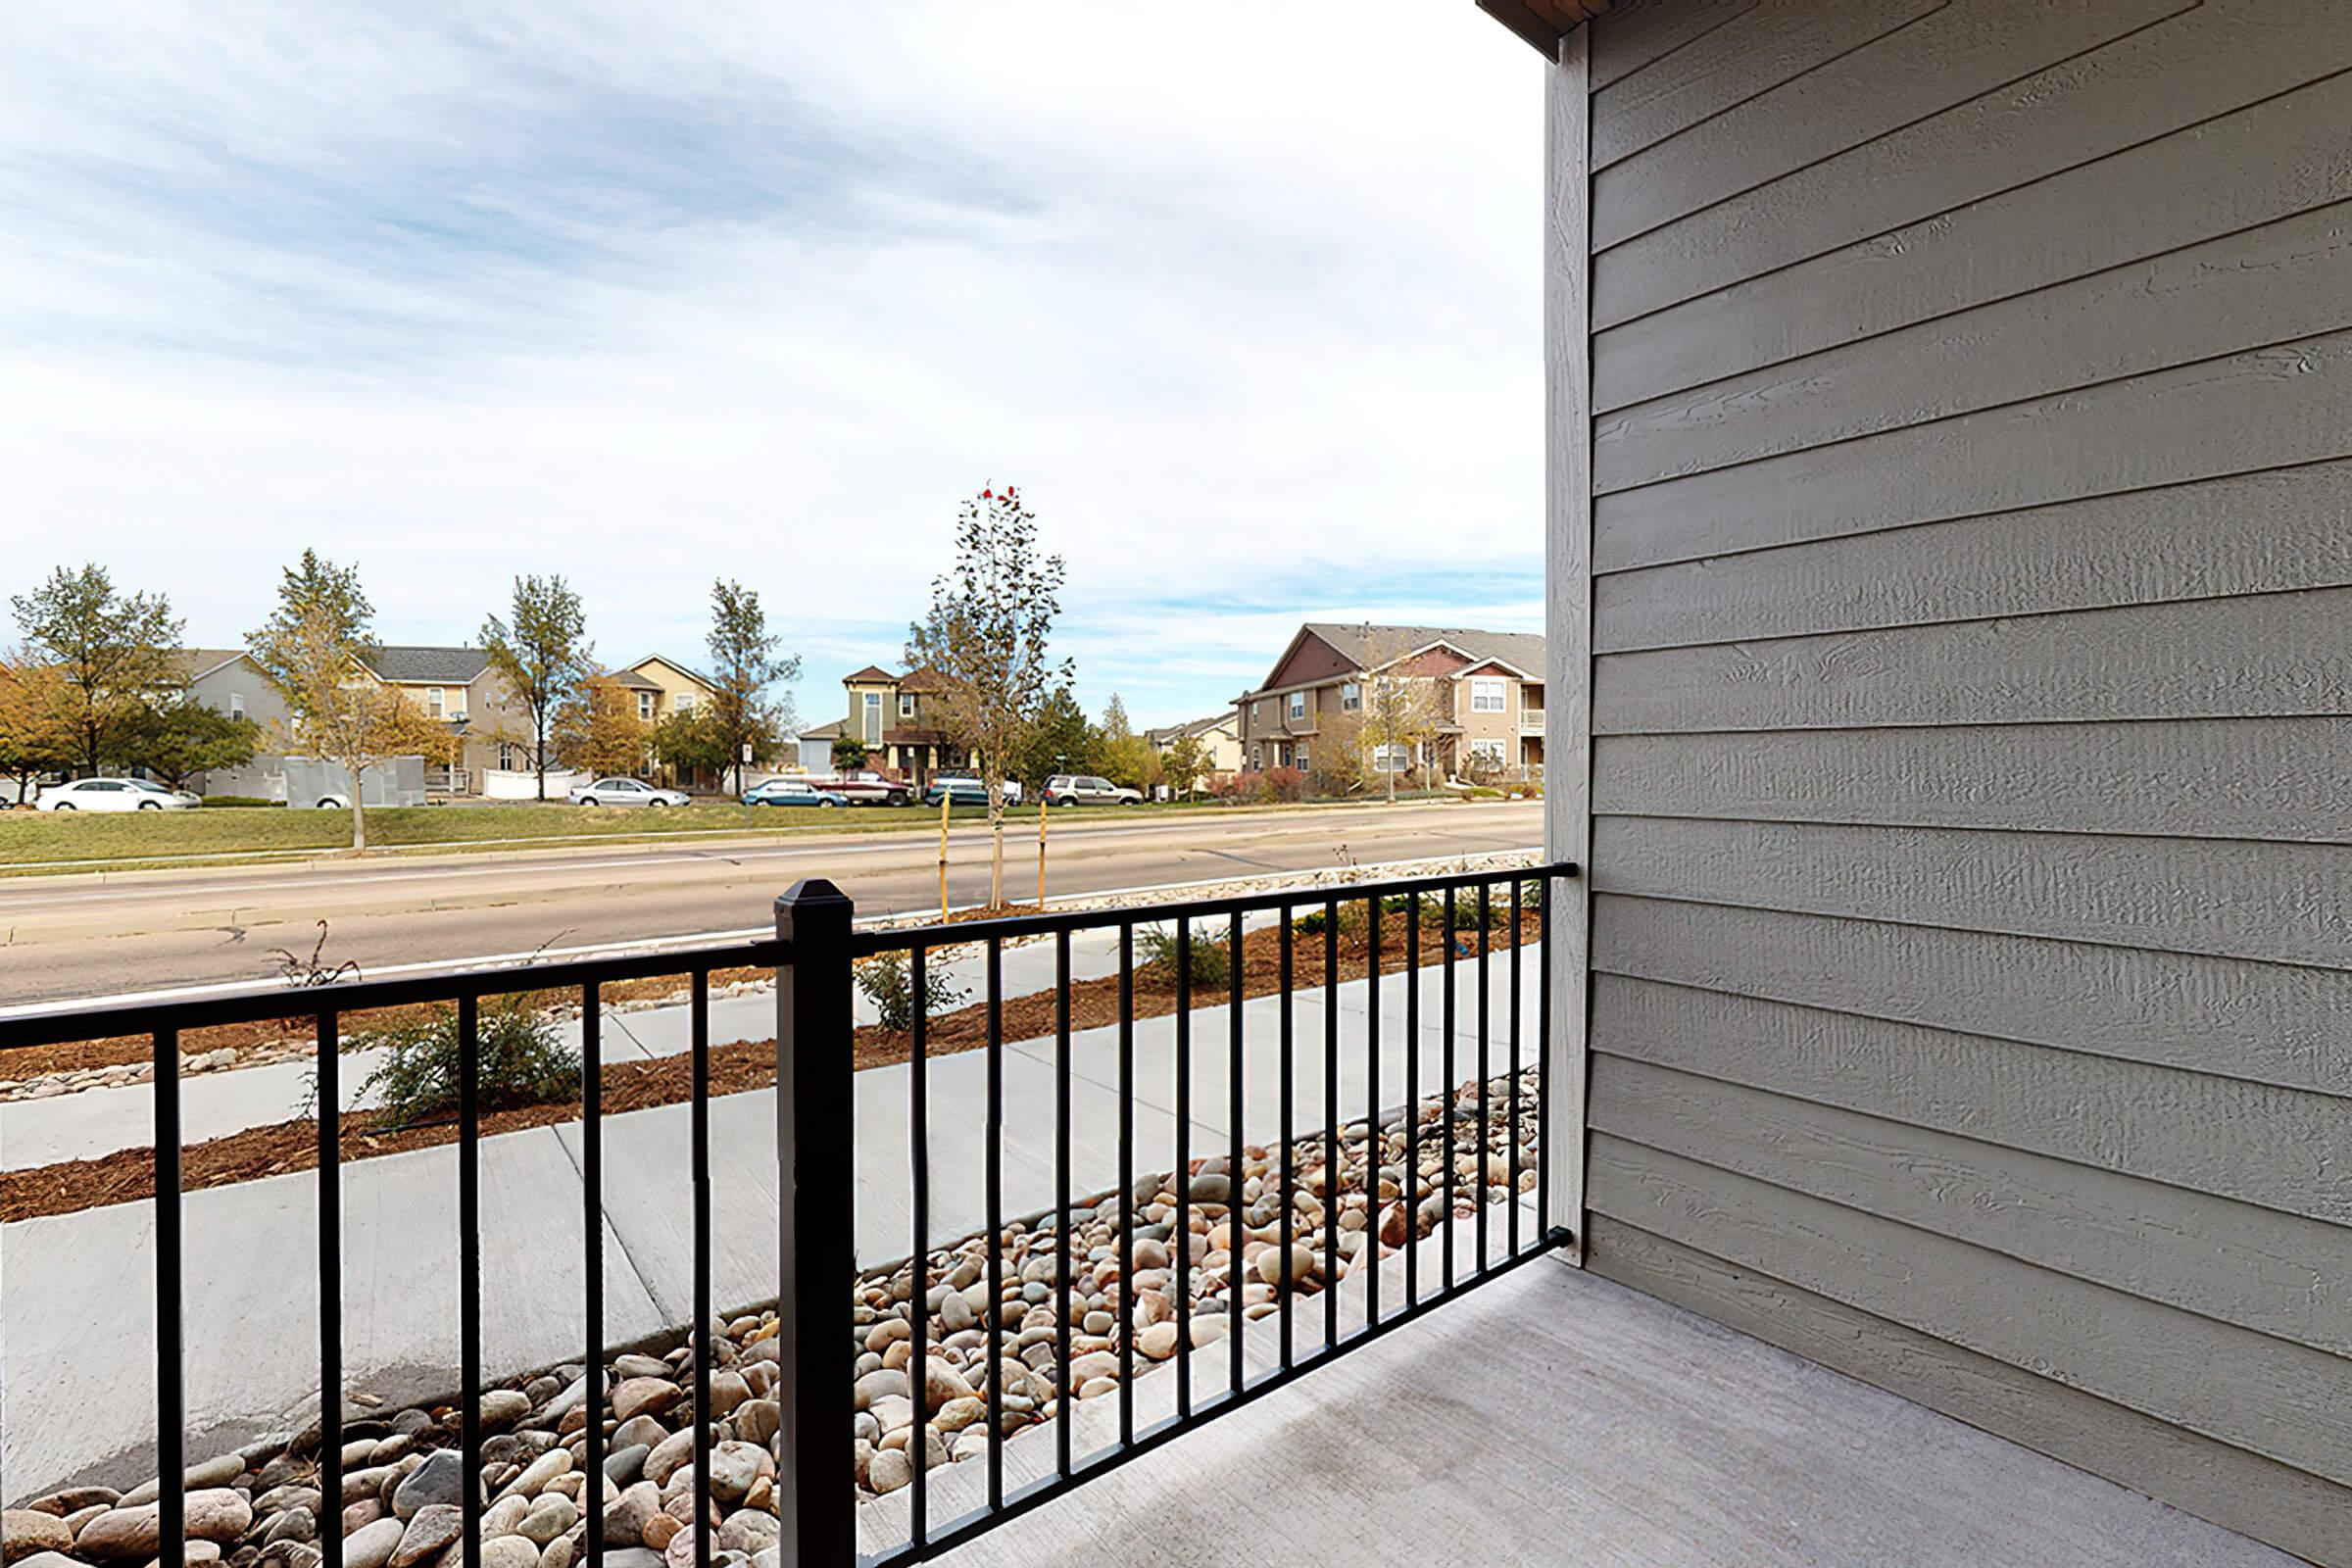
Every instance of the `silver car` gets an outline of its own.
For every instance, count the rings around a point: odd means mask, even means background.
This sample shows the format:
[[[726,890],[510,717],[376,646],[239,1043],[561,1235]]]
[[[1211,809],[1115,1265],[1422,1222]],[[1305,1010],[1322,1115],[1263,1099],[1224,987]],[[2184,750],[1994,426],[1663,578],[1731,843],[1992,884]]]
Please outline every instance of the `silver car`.
[[[132,778],[107,777],[83,779],[40,790],[34,808],[44,811],[110,811],[193,809],[201,806],[201,798],[184,791],[174,791],[153,781]]]
[[[570,790],[567,798],[572,805],[588,807],[682,807],[689,804],[690,797],[682,791],[659,788],[635,779],[623,777],[607,777]]]

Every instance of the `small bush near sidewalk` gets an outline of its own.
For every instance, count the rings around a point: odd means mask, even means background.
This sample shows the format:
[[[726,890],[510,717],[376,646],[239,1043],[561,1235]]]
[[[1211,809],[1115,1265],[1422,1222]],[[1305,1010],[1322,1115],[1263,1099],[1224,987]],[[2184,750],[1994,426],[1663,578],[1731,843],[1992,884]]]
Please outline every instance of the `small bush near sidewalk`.
[[[1230,976],[1229,955],[1225,943],[1197,929],[1192,935],[1189,954],[1190,978],[1194,990],[1211,990],[1227,986]],[[1143,967],[1172,986],[1179,972],[1178,943],[1173,926],[1157,925],[1139,929],[1136,940],[1144,957]]]
[[[282,807],[284,803],[263,798],[232,796],[207,796],[202,799],[202,806],[207,808],[244,808]]]
[[[580,1056],[577,1049],[564,1043],[554,1019],[531,1005],[527,996],[514,995],[485,1002],[477,1017],[477,1104],[488,1111],[567,1100],[579,1091]],[[389,1121],[405,1126],[450,1116],[458,1109],[461,1049],[458,1013],[454,1008],[445,1006],[347,1038],[342,1051],[386,1050],[390,1054],[360,1086],[363,1097],[377,1096]]]
[[[916,1004],[909,956],[905,951],[890,951],[858,963],[854,974],[858,988],[877,1008],[877,1021],[884,1028],[902,1034],[911,1029]],[[965,1003],[969,991],[934,967],[927,965],[921,990],[923,1010],[927,1017],[954,1010]]]

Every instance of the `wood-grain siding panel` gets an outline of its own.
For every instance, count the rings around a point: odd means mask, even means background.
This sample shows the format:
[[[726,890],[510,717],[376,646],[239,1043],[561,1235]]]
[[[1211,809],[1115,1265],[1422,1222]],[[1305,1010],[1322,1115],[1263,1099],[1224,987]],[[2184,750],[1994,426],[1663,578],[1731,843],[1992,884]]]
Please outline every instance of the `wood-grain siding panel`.
[[[2228,477],[1613,573],[1594,583],[1595,647],[1605,653],[2250,594],[2352,585],[2352,464],[2337,461]]]
[[[1947,4],[1810,72],[1710,118],[1673,138],[1594,174],[1592,243],[1601,250],[1985,94],[2194,8],[2198,0],[2108,0],[2095,5],[2019,7],[2013,0],[1948,0]]]
[[[2352,333],[2338,332],[1601,496],[1594,506],[1596,570],[1615,571],[1954,517],[1975,515],[2352,456]]]
[[[1789,1284],[1764,1271],[1721,1259],[1606,1216],[1591,1219],[1592,1271],[1866,1382],[2320,1563],[2352,1563],[2352,1493],[2302,1471],[2224,1444]]]
[[[2352,971],[1680,901],[1605,896],[1595,902],[1592,962],[1596,971],[1886,1019],[2352,1098]]]
[[[2278,0],[2208,0],[2200,6],[2010,85],[1798,169],[1778,152],[1765,161],[1784,175],[1709,206],[1673,214],[1661,194],[1626,198],[1626,212],[1674,219],[1595,257],[1594,322],[1603,328],[1953,210],[2352,68],[2352,7],[2278,4]],[[1648,165],[1694,138],[1683,137],[1607,172],[1622,186],[1656,172]],[[1808,76],[1771,96],[1821,85]],[[1891,81],[1886,92],[1922,91]],[[1883,44],[1848,59],[1865,63]],[[1768,148],[1786,145],[1766,129]]]
[[[1594,335],[1592,348],[1596,408],[1611,411],[2201,242],[2352,197],[2352,74],[2341,74],[1785,269],[1771,270]]]
[[[2211,1196],[1614,1056],[1600,1055],[1592,1068],[1592,1124],[1593,1130],[1889,1220],[1911,1225],[2141,1298],[2342,1355],[2352,1353],[2352,1275],[2332,1264],[2352,1260],[2352,1238],[2313,1221]]]
[[[1608,415],[1597,421],[1593,435],[1595,487],[1602,492],[1627,489],[2006,405],[2352,326],[2352,206],[2335,205],[2013,298],[1925,321],[1878,338],[1735,376]]]
[[[1596,810],[1617,814],[2125,834],[2352,844],[2352,718],[2330,717],[1986,726],[1603,737],[1595,745]]]
[[[1951,0],[1766,0],[1752,11],[1694,39],[1630,79],[1600,88],[1592,94],[1592,166],[1603,169],[1929,14]]]
[[[2238,1080],[1692,988],[1602,974],[1592,992],[1594,1054],[1619,1056],[2196,1192],[2213,1194],[2335,1226],[2313,1244],[2352,1266],[2352,1184],[2343,1175],[2352,1156],[2352,1121],[2341,1099]]]
[[[2352,1478],[2352,1360],[2276,1340],[1993,1253],[1932,1232],[1905,1226],[1604,1135],[1595,1135],[1592,1154],[1593,1206],[1597,1211],[1735,1263],[1774,1271],[1799,1287],[2335,1482]]]
[[[1592,879],[1597,891],[2133,947],[2352,969],[2352,851],[2338,846],[1602,816],[1593,821]]]

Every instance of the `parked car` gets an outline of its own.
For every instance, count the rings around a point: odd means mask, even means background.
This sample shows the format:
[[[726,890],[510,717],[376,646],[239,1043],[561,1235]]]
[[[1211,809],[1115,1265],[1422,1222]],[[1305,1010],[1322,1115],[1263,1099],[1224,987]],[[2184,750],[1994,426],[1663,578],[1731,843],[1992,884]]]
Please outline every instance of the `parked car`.
[[[883,805],[901,807],[908,805],[913,798],[911,787],[871,770],[860,771],[809,780],[818,789],[840,795],[853,805]]]
[[[1116,785],[1102,777],[1091,775],[1054,775],[1047,780],[1045,799],[1051,806],[1099,805],[1141,805],[1145,799],[1139,790]]]
[[[955,805],[987,805],[987,793],[984,781],[977,776],[966,774],[935,774],[927,786],[923,798],[925,805],[937,806],[944,797],[951,797]],[[1018,806],[1022,798],[1022,787],[1018,780],[1003,781],[1004,800],[1007,806]]]
[[[567,797],[571,804],[588,807],[622,806],[661,808],[688,806],[690,797],[681,791],[658,788],[639,780],[622,777],[607,777],[570,790]]]
[[[844,807],[850,804],[848,797],[838,792],[820,788],[806,778],[774,778],[762,782],[745,793],[741,799],[748,806],[808,807],[827,808]]]
[[[184,791],[174,791],[149,780],[116,777],[85,778],[42,790],[35,803],[36,809],[48,811],[109,811],[192,809],[201,806],[201,798]]]

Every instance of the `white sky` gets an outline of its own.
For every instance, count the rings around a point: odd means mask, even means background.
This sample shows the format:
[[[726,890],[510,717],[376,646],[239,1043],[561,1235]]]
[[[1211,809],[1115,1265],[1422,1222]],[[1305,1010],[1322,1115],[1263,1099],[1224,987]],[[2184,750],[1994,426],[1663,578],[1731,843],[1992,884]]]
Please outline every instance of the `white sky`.
[[[1258,679],[1300,619],[1370,617],[1541,629],[1540,61],[1465,0],[1201,0],[1185,7],[975,0],[549,0],[480,6],[314,0],[79,0],[0,17],[0,594],[22,593],[57,564],[98,559],[126,586],[168,590],[198,644],[234,643],[264,615],[280,565],[307,545],[361,565],[387,641],[468,641],[518,571],[564,571],[583,593],[601,655],[699,658],[710,579],[724,572],[757,587],[804,663],[801,717],[834,716],[843,672],[898,660],[962,498],[990,480],[1019,482],[1071,569],[1065,636],[1090,710],[1117,690],[1140,724],[1196,717]]]

